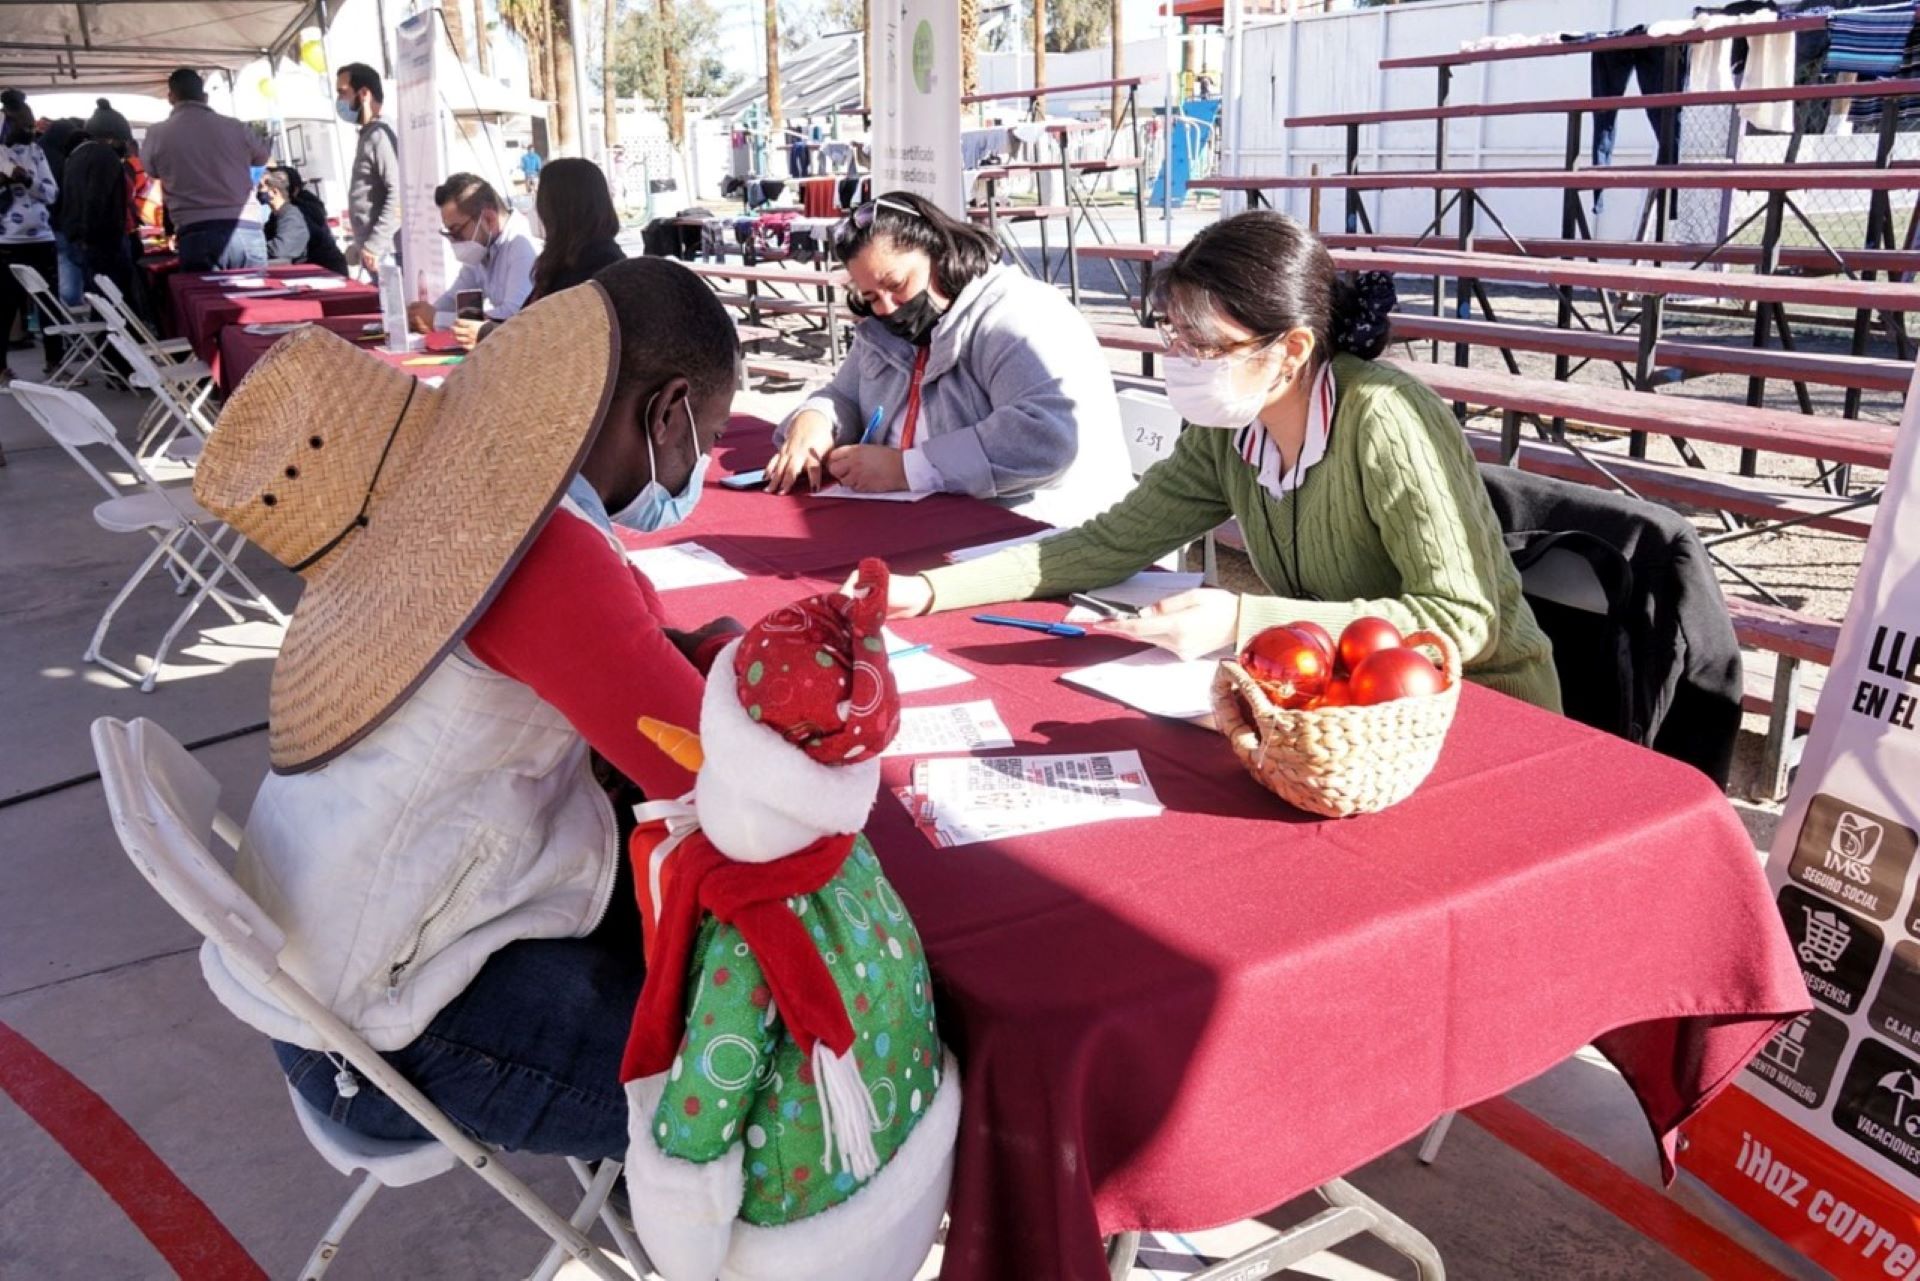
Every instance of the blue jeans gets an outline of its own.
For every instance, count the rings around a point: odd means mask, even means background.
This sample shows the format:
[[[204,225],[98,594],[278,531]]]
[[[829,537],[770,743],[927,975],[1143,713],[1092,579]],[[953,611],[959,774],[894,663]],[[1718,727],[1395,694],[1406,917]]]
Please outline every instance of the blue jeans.
[[[233,269],[261,269],[267,265],[266,239],[259,224],[238,221],[208,221],[191,224],[177,232],[177,246],[181,271],[194,272]]]
[[[587,938],[521,940],[495,951],[466,989],[438,1013],[413,1043],[383,1056],[468,1135],[504,1150],[566,1155],[590,1161],[622,1156],[628,1143],[627,1102],[618,1072],[644,976],[637,905],[624,857],[607,918]],[[352,1098],[338,1097],[335,1080],[339,1067],[322,1053],[275,1041],[274,1050],[292,1085],[308,1103],[355,1132],[372,1138],[418,1141],[426,1132],[380,1091],[362,1079]]]
[[[99,292],[94,282],[96,275],[107,275],[130,299],[133,287],[130,247],[124,236],[111,246],[103,249],[56,236],[59,254],[59,291],[62,302],[71,309],[81,306],[85,292]]]

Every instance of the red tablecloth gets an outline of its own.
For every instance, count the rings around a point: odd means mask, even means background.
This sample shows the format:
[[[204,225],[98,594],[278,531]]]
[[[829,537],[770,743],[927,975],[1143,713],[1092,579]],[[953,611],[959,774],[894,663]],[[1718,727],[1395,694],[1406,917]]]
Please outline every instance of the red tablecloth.
[[[1213,733],[1147,717],[1056,681],[1060,672],[1129,652],[1121,640],[1028,638],[947,615],[898,622],[898,632],[977,673],[975,683],[910,697],[917,704],[992,698],[1023,751],[1140,750],[1166,814],[948,850],[932,849],[889,793],[879,798],[867,831],[918,923],[937,982],[941,1023],[962,1061],[964,1112],[943,1279],[1106,1278],[1101,1235],[1130,1228],[1203,1228],[1258,1213],[1359,1166],[1417,1134],[1439,1114],[1505,1092],[1593,1042],[1623,1071],[1669,1158],[1675,1128],[1734,1075],[1780,1022],[1809,1001],[1747,835],[1721,793],[1690,767],[1470,685],[1435,773],[1412,798],[1384,814],[1330,822],[1295,811],[1258,787]],[[664,596],[677,626],[729,612],[742,619],[831,581],[862,553],[925,568],[936,549],[1017,534],[1027,523],[999,509],[943,497],[910,506],[735,494],[711,484],[694,518],[661,541],[699,540],[755,579]],[[723,470],[756,467],[769,451],[759,442],[721,446]],[[1007,611],[1058,618],[1058,604],[1030,604]],[[904,783],[910,761],[887,762],[888,786]]]
[[[423,352],[392,353],[385,350],[381,342],[361,342],[369,316],[324,316],[304,323],[316,323],[355,342],[363,351],[420,379],[443,377],[457,365],[408,363],[417,362],[423,357],[458,352],[450,334],[436,333],[427,335],[427,350]],[[230,394],[259,360],[285,335],[249,333],[247,325],[228,325],[220,331],[216,375],[222,392]]]
[[[324,316],[363,316],[371,319],[378,315],[377,291],[373,286],[349,280],[337,289],[271,297],[247,297],[247,291],[234,290],[230,283],[232,276],[263,275],[276,279],[329,275],[317,267],[302,265],[269,268],[261,272],[194,274],[176,272],[169,278],[172,332],[189,340],[196,355],[218,365],[220,330],[229,325],[251,323],[281,323],[318,319]]]

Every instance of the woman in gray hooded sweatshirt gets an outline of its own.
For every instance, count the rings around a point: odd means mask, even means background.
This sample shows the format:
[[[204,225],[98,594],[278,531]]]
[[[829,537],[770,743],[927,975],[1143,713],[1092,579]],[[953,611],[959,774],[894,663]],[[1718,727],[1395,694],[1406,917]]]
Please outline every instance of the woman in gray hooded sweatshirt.
[[[1001,501],[1045,522],[1066,526],[1091,518],[1125,495],[1133,484],[1109,367],[1089,325],[1060,291],[1000,262],[999,246],[987,231],[955,221],[919,195],[891,191],[856,210],[836,231],[834,249],[851,276],[849,307],[861,317],[847,358],[830,384],[804,402],[776,431],[779,452],[769,468],[770,489],[787,493],[803,481],[817,488],[836,483],[864,492],[955,492]]]

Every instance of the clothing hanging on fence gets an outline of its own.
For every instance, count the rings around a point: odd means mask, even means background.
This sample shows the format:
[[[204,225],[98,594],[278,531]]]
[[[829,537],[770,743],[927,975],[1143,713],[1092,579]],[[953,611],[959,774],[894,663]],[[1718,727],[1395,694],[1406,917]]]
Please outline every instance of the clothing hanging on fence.
[[[1670,84],[1666,48],[1603,51],[1591,54],[1591,89],[1594,98],[1623,97],[1630,82],[1637,82],[1640,94],[1674,93],[1687,88],[1687,66],[1682,62],[1678,76]],[[1679,154],[1680,112],[1667,107],[1647,111],[1657,141],[1656,165],[1676,164]],[[1592,163],[1597,167],[1610,166],[1617,132],[1617,110],[1597,110],[1593,112]],[[1603,193],[1595,191],[1593,205],[1596,214],[1603,209]]]
[[[1699,92],[1721,92],[1735,88],[1731,56],[1734,42],[1730,39],[1699,42],[1690,50],[1688,82],[1692,90]]]
[[[1911,4],[1892,8],[1836,11],[1828,17],[1829,46],[1824,66],[1827,73],[1852,72],[1867,76],[1890,76],[1898,71],[1904,58],[1908,36],[1914,26],[1915,10]]]
[[[1796,42],[1794,33],[1777,33],[1754,37],[1749,40],[1742,87],[1752,89],[1785,89],[1795,84]],[[1753,128],[1780,133],[1791,132],[1794,126],[1795,105],[1790,100],[1743,104],[1740,110],[1743,119]]]

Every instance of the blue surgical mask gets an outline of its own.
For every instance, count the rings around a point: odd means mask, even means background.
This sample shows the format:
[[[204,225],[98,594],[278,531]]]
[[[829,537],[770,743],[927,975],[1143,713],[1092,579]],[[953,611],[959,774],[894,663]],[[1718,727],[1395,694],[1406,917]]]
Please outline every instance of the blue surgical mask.
[[[336,112],[343,121],[351,125],[360,125],[358,102],[354,99],[336,99]]]
[[[697,430],[689,403],[684,402],[697,457],[685,489],[678,495],[670,494],[657,479],[651,479],[631,504],[611,517],[615,523],[642,533],[655,533],[679,524],[691,514],[702,493],[704,476],[711,459],[699,449]],[[658,476],[650,431],[647,435],[650,474]],[[649,418],[653,397],[649,399],[647,412]]]

